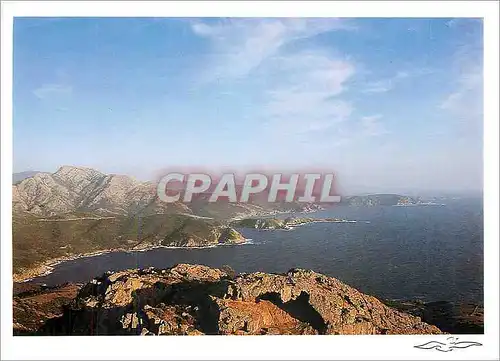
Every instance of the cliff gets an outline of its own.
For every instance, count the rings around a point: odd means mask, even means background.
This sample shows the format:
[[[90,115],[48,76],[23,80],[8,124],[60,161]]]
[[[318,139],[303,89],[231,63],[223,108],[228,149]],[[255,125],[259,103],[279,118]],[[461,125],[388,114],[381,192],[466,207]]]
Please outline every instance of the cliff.
[[[77,293],[70,285],[35,293],[23,298],[20,292],[14,299],[14,331],[18,334],[63,335],[186,335],[219,334],[223,335],[302,334],[440,334],[439,328],[425,323],[419,318],[389,307],[374,297],[362,293],[338,280],[309,270],[293,269],[286,274],[251,273],[235,276],[230,269],[222,270],[199,265],[181,264],[167,269],[150,269],[109,272],[83,286]],[[57,318],[50,302],[64,303]],[[44,325],[37,326],[30,315],[38,315]],[[70,301],[66,297],[72,292],[77,295]]]

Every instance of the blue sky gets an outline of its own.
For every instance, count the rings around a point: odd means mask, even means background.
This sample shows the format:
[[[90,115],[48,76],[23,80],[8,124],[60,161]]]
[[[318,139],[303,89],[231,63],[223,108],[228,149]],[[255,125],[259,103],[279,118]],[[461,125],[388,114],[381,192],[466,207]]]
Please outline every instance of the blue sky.
[[[35,170],[53,171],[65,164],[93,167],[105,172],[130,174],[141,179],[152,178],[159,169],[174,165],[221,167],[288,167],[298,171],[311,166],[322,166],[338,173],[338,179],[346,191],[447,190],[478,190],[482,188],[482,21],[475,19],[338,19],[134,18],[16,18],[14,26],[14,171]]]

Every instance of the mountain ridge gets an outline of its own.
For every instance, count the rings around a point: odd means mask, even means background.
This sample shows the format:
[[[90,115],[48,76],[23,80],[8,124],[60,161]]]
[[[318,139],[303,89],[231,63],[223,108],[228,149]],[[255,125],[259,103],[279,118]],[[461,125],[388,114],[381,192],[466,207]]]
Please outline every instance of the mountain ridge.
[[[13,185],[13,213],[21,214],[25,213],[37,216],[52,216],[74,212],[93,212],[97,214],[107,214],[128,215],[143,211],[147,213],[164,213],[168,210],[191,213],[188,207],[180,202],[169,204],[160,201],[156,194],[156,185],[151,182],[141,182],[129,176],[103,173],[91,168],[70,166],[63,166],[53,173],[40,172]]]
[[[50,217],[80,213],[91,213],[102,216],[117,215],[124,216],[172,213],[182,213],[224,219],[249,215],[261,215],[268,212],[277,211],[309,211],[323,209],[317,205],[295,202],[268,203],[266,198],[257,200],[253,203],[227,203],[223,202],[211,203],[202,198],[187,204],[182,202],[166,203],[161,201],[157,195],[156,183],[151,181],[139,181],[132,176],[117,174],[106,174],[92,168],[63,165],[55,173],[40,172],[13,185],[13,211],[16,216],[30,215],[37,217]]]

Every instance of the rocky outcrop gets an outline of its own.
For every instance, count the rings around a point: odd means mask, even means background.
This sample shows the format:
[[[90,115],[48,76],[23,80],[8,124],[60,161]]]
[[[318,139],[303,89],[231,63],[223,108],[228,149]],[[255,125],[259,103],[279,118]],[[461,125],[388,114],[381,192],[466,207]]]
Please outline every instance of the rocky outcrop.
[[[65,306],[63,315],[49,320],[38,330],[38,334],[77,335],[173,335],[230,334],[249,335],[272,334],[437,334],[441,332],[438,328],[422,322],[420,318],[396,310],[385,305],[375,298],[364,294],[335,279],[308,270],[294,269],[283,275],[260,273],[233,275],[227,270],[216,269],[198,265],[181,264],[168,269],[127,270],[113,273],[109,272],[82,287],[75,299]]]
[[[256,300],[266,299],[283,308],[298,319],[308,323],[320,334],[406,334],[439,333],[438,328],[422,323],[419,319],[389,308],[372,296],[365,295],[351,287],[335,279],[307,270],[296,269],[290,271],[285,275],[270,275],[263,273],[256,273],[236,278],[233,283],[228,286],[227,297],[248,302]]]

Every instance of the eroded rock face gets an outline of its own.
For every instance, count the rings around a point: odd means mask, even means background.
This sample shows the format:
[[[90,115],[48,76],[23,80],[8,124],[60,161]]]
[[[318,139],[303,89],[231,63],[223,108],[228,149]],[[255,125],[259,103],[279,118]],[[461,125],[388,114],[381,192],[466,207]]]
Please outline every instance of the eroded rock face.
[[[221,300],[216,300],[220,312],[218,325],[220,334],[318,334],[318,332],[306,322],[300,321],[270,301],[264,300],[256,300],[256,302],[247,302],[239,300]]]
[[[255,273],[238,277],[228,286],[227,297],[248,302],[255,302],[259,300],[269,300],[286,311],[292,316],[309,324],[321,334],[407,334],[440,333],[439,329],[424,323],[418,318],[395,310],[386,306],[374,297],[366,295],[334,278],[329,277],[307,270],[296,269],[290,271],[285,275],[271,275],[263,273]]]
[[[383,304],[375,298],[361,293],[337,280],[311,271],[295,269],[284,275],[260,273],[244,274],[234,277],[227,271],[196,265],[181,264],[168,269],[129,270],[113,273],[109,272],[85,285],[65,310],[63,315],[52,319],[39,330],[39,334],[90,335],[169,335],[232,334],[248,335],[271,334],[436,334],[441,332],[438,328],[424,323],[417,317],[398,311]]]

